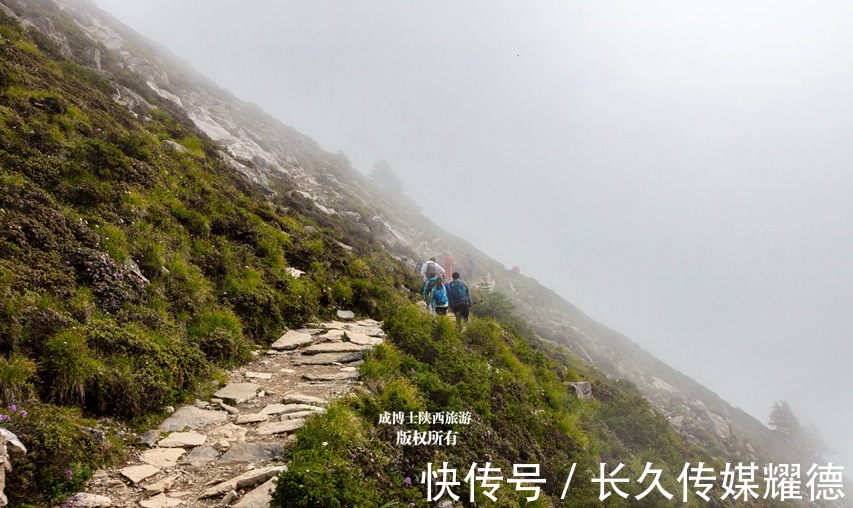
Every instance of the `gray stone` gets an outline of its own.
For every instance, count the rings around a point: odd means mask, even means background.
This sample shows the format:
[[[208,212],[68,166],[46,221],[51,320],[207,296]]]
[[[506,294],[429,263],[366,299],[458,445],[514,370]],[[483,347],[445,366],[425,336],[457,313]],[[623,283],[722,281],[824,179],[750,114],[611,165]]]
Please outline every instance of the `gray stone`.
[[[0,427],[0,441],[4,442],[6,453],[13,458],[21,458],[25,456],[27,452],[26,448],[17,437],[14,433],[3,427]]]
[[[199,467],[207,464],[218,458],[221,453],[211,446],[204,445],[199,447],[195,448],[180,461],[180,465],[187,465],[195,467]]]
[[[108,508],[114,506],[111,498],[90,493],[77,493],[72,495],[69,499],[73,499],[73,506],[76,508]]]
[[[153,447],[160,438],[161,432],[157,430],[152,429],[142,433],[137,438],[137,442],[143,444],[147,445],[149,447]]]
[[[264,483],[260,486],[244,495],[234,506],[234,508],[266,508],[270,506],[272,499],[272,495],[276,487],[275,479],[271,479]]]
[[[270,373],[252,372],[250,371],[245,373],[245,377],[249,379],[256,379],[269,380],[272,378],[272,374]]]
[[[587,400],[593,398],[592,389],[591,383],[587,382],[571,382],[567,384],[577,397],[582,400]]]
[[[236,404],[242,403],[257,396],[258,391],[262,390],[262,386],[252,383],[229,383],[229,384],[217,391],[214,395],[215,397],[220,398],[229,403]]]
[[[289,275],[294,278],[300,278],[303,274],[304,276],[305,272],[292,267],[288,267],[285,271]]]
[[[229,506],[233,500],[237,498],[238,496],[237,492],[233,489],[227,493],[220,502],[218,507],[224,508]]]
[[[382,343],[383,339],[375,337],[370,336],[356,331],[347,331],[345,333],[347,340],[354,344],[365,346],[374,346]]]
[[[163,493],[171,488],[179,477],[177,475],[173,475],[162,479],[152,484],[145,486],[144,489],[147,495],[153,495]]]
[[[144,465],[130,466],[120,470],[121,474],[133,483],[136,484],[160,472],[160,469],[149,464]]]
[[[187,428],[192,429],[200,428],[210,424],[227,420],[227,414],[220,411],[205,410],[197,408],[193,406],[184,406],[177,409],[170,417],[163,421],[158,428],[162,431],[182,431]]]
[[[361,375],[357,372],[338,372],[334,373],[305,374],[301,377],[309,381],[321,382],[326,381],[340,381],[357,380]]]
[[[355,318],[355,314],[351,311],[347,310],[337,310],[336,314],[339,319],[346,320],[352,320]]]
[[[138,504],[144,508],[170,508],[179,506],[185,503],[182,500],[169,497],[162,493],[148,499],[140,501]]]
[[[350,342],[339,342],[328,342],[311,345],[300,352],[304,355],[313,355],[323,353],[347,353],[363,351],[371,346],[360,345]]]
[[[283,335],[269,347],[275,350],[292,350],[312,343],[313,341],[312,336],[308,334],[290,330]]]
[[[217,403],[218,407],[224,410],[228,413],[234,415],[239,414],[240,410],[237,408],[227,404],[221,401]]]
[[[239,476],[213,486],[202,493],[198,498],[209,498],[225,494],[229,491],[253,486],[266,481],[272,478],[281,472],[287,471],[287,466],[273,466],[262,468],[249,471]]]
[[[281,443],[273,442],[252,442],[250,443],[236,443],[232,445],[224,455],[220,458],[220,462],[249,462],[272,461],[280,458],[284,456],[284,447]]]
[[[139,459],[145,463],[158,468],[170,468],[175,466],[182,455],[186,454],[186,450],[179,448],[154,448],[141,453]]]
[[[343,330],[333,329],[317,337],[317,341],[340,341],[344,337],[345,333]]]
[[[241,425],[246,424],[252,424],[270,420],[270,415],[257,413],[255,414],[251,414],[241,415],[236,418],[236,423]]]
[[[158,446],[166,448],[181,447],[196,447],[204,444],[207,438],[205,435],[194,432],[174,432],[159,442]]]
[[[286,413],[281,415],[280,420],[287,420],[302,419],[306,418],[311,417],[317,414],[321,414],[321,411],[311,411],[308,410],[304,411],[300,411],[293,413]],[[322,409],[321,407],[316,409]]]
[[[305,419],[293,419],[295,420],[290,420],[275,422],[267,422],[260,425],[255,431],[256,434],[261,435],[273,435],[295,431],[305,425]]]
[[[323,353],[307,356],[301,356],[293,359],[293,365],[328,365],[353,362],[363,358],[364,352],[359,350],[358,352],[342,353]]]
[[[289,394],[283,397],[282,403],[287,404],[297,404],[316,405],[324,406],[328,405],[328,401],[317,397],[303,394],[296,393],[294,394]]]

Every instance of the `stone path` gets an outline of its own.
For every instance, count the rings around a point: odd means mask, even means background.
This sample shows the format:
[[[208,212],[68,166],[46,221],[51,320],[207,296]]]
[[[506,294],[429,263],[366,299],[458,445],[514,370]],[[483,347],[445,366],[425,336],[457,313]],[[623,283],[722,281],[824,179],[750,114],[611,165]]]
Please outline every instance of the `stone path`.
[[[287,467],[282,461],[286,447],[296,441],[292,434],[314,415],[323,413],[328,401],[349,393],[359,382],[358,366],[366,350],[381,342],[384,334],[378,321],[363,320],[355,322],[337,321],[309,325],[304,329],[287,331],[267,352],[258,354],[252,362],[228,373],[229,383],[217,391],[211,400],[180,407],[156,429],[149,430],[139,436],[140,446],[131,452],[133,458],[125,464],[108,470],[97,471],[87,485],[86,492],[72,496],[70,507],[141,507],[145,508],[233,506],[243,508],[260,508],[268,506],[273,486],[272,478]]]

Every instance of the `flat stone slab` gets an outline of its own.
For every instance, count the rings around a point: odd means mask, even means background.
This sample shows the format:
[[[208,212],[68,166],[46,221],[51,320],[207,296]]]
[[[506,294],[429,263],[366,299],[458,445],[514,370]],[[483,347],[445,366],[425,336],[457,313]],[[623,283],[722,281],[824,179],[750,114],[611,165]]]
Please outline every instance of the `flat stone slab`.
[[[163,493],[167,490],[171,489],[179,477],[180,476],[174,475],[162,479],[152,484],[148,485],[144,487],[146,494],[150,495],[154,495],[158,494]]]
[[[285,420],[302,419],[311,417],[317,414],[321,414],[326,410],[320,411],[307,410],[291,413],[285,413],[281,415],[280,420],[284,421]],[[316,409],[322,409],[321,407]]]
[[[131,466],[120,469],[120,473],[129,480],[135,484],[136,484],[160,472],[160,469],[149,464],[143,465]]]
[[[275,350],[291,350],[311,344],[313,341],[312,335],[306,333],[302,333],[294,330],[290,330],[283,335],[269,347]]]
[[[276,487],[275,481],[271,479],[261,485],[243,496],[233,507],[236,508],[268,508],[272,501],[272,495]]]
[[[248,414],[237,416],[236,423],[241,425],[257,423],[267,421],[271,418],[269,414],[264,414],[257,413],[253,414]]]
[[[74,506],[81,508],[108,508],[113,506],[112,498],[89,493],[77,493],[70,497],[72,497],[74,501]],[[270,495],[270,501],[271,499],[271,493]]]
[[[234,443],[220,459],[220,463],[225,462],[250,462],[271,461],[279,459],[284,456],[284,447],[282,443],[272,442],[253,442],[249,443]]]
[[[372,337],[366,334],[360,332],[354,331],[346,331],[346,337],[351,343],[359,345],[368,346],[374,346],[382,343],[383,339],[376,337]]]
[[[183,465],[189,465],[195,467],[199,467],[207,464],[218,458],[221,453],[211,446],[207,445],[203,445],[194,449],[183,458],[179,463]]]
[[[201,498],[207,498],[219,496],[233,490],[237,490],[256,485],[260,483],[265,482],[281,472],[287,471],[287,466],[277,466],[252,470],[239,476],[213,486],[208,489],[199,496]]]
[[[180,448],[202,446],[205,442],[208,436],[194,432],[174,432],[159,442],[158,446],[162,448],[167,448],[182,447]]]
[[[324,406],[328,405],[328,401],[317,397],[303,394],[295,393],[293,394],[288,394],[282,398],[282,403],[287,404],[299,404],[319,406]],[[300,408],[303,409],[312,409],[309,407],[307,408]]]
[[[333,329],[328,331],[327,332],[317,336],[317,341],[339,341],[343,338],[345,333],[344,330],[337,329]]]
[[[305,425],[305,419],[292,419],[294,420],[289,420],[274,422],[267,422],[260,425],[254,432],[259,435],[273,435],[295,431]]]
[[[312,355],[293,358],[293,365],[330,365],[338,363],[347,363],[356,361],[362,359],[364,355],[364,351],[357,351],[359,352],[339,353],[321,353]]]
[[[306,348],[300,352],[304,355],[313,355],[323,353],[348,353],[364,351],[372,346],[359,345],[354,343],[337,341],[338,342],[328,342],[315,344]]]
[[[162,431],[182,431],[187,428],[192,429],[200,428],[210,424],[227,420],[227,413],[220,411],[216,411],[200,409],[194,406],[184,406],[177,409],[170,417],[163,421],[158,428]]]
[[[234,404],[239,404],[255,397],[256,397],[258,392],[264,388],[260,385],[251,383],[229,383],[229,384],[217,391],[213,396]]]
[[[269,404],[259,412],[260,414],[269,415],[276,415],[286,413],[291,413],[306,410],[315,410],[320,409],[315,406],[304,404]]]
[[[185,504],[182,500],[169,497],[162,493],[148,499],[140,501],[138,504],[144,508],[170,508],[179,506]]]
[[[359,379],[360,375],[358,372],[336,372],[332,373],[303,374],[302,378],[307,380],[316,382],[333,381],[347,381]]]
[[[145,463],[158,468],[170,468],[175,466],[182,455],[186,454],[186,450],[179,448],[154,448],[143,452],[140,456],[140,460]]]
[[[224,439],[230,441],[243,441],[247,433],[247,429],[238,425],[232,423],[228,423],[207,430],[207,435],[213,440],[217,440]]]
[[[272,379],[272,374],[270,373],[253,372],[249,371],[243,375],[248,379],[255,379],[268,380]]]
[[[347,310],[337,310],[336,314],[339,319],[351,321],[352,320],[354,320],[355,316],[354,312]]]

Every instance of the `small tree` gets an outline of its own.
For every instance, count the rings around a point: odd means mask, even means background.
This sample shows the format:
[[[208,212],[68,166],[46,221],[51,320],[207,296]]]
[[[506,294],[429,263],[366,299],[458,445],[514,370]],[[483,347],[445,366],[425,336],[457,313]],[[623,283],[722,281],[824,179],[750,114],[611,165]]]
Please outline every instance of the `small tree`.
[[[389,196],[401,197],[405,195],[405,190],[402,182],[385,159],[375,162],[373,170],[370,175],[371,178],[380,190]]]
[[[786,401],[782,400],[774,404],[769,416],[769,426],[784,442],[793,444],[802,434],[802,428],[797,418]]]

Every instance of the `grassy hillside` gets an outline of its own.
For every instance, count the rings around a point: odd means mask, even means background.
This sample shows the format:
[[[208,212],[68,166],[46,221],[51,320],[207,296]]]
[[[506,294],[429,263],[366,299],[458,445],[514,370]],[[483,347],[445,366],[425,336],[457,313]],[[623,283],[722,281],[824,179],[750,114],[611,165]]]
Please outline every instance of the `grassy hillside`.
[[[648,487],[636,482],[648,462],[664,471],[662,486],[681,499],[676,477],[686,462],[721,465],[701,450],[682,441],[629,383],[612,381],[589,368],[567,349],[538,342],[531,326],[509,312],[500,295],[485,295],[476,318],[463,330],[446,318],[433,319],[411,303],[418,298],[399,288],[417,289],[421,282],[362,229],[341,216],[318,219],[299,194],[271,201],[221,163],[215,146],[168,103],[160,103],[129,72],[104,59],[105,73],[97,73],[62,55],[47,37],[0,14],[0,365],[0,400],[4,422],[30,449],[26,458],[16,463],[6,488],[14,506],[46,506],[77,490],[97,467],[121,457],[127,430],[140,429],[163,416],[165,407],[206,392],[219,370],[248,360],[254,347],[266,345],[287,328],[330,317],[341,307],[382,320],[391,343],[376,348],[362,367],[366,388],[360,395],[339,403],[299,432],[289,472],[281,477],[276,497],[279,506],[378,506],[390,502],[428,504],[420,476],[429,461],[437,467],[446,460],[464,476],[472,462],[495,464],[507,478],[516,463],[537,463],[546,482],[536,506],[556,506],[571,464],[578,464],[569,497],[571,506],[599,505],[597,486],[591,482],[601,463],[626,465],[619,475],[633,480],[622,489],[633,496]],[[407,412],[471,412],[471,424],[427,426],[379,423],[383,414]],[[395,443],[398,430],[458,431],[456,446],[400,446]],[[156,108],[137,114],[115,103],[108,75],[145,96]],[[565,383],[591,381],[595,399],[579,401]],[[505,483],[498,491],[499,506],[522,505],[522,496]],[[86,46],[73,24],[54,17],[74,49]],[[610,506],[666,504],[654,493],[642,502],[611,496]],[[691,495],[689,505],[708,504]]]

